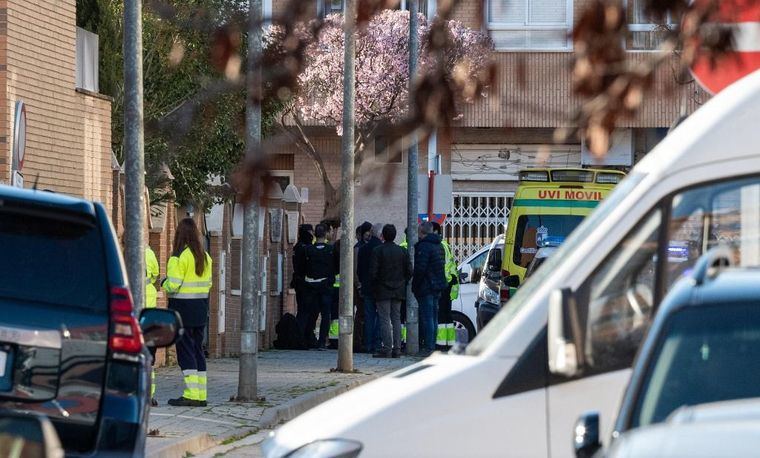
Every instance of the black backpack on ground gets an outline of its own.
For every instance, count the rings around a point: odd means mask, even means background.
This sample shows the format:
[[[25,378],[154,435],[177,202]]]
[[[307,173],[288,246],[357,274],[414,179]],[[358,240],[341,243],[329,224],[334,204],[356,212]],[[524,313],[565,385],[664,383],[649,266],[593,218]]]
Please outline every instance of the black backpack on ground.
[[[277,339],[272,343],[276,349],[300,349],[304,348],[300,331],[296,318],[292,313],[285,313],[277,324],[275,328],[277,335]]]

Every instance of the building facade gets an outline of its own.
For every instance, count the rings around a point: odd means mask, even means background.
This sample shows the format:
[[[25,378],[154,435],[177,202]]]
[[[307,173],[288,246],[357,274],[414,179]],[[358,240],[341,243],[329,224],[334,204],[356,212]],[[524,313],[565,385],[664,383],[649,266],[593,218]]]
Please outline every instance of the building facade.
[[[475,1],[459,2],[453,18],[470,27],[488,31],[495,44],[493,55],[499,75],[485,97],[465,106],[448,139],[440,135],[420,145],[420,175],[428,172],[427,150],[441,157],[430,162],[440,164],[437,173],[452,176],[453,196],[445,228],[459,260],[486,243],[502,230],[511,196],[517,187],[517,170],[539,166],[566,167],[612,166],[626,170],[656,145],[678,118],[695,110],[708,96],[693,82],[677,83],[671,65],[661,66],[637,116],[623,121],[613,137],[613,147],[605,163],[597,164],[578,138],[557,145],[552,137],[556,128],[568,125],[571,114],[580,104],[572,92],[571,69],[574,48],[569,34],[581,12],[592,3],[588,0],[484,0],[482,5]],[[356,180],[355,221],[391,222],[403,228],[406,218],[406,154],[397,162],[390,163],[375,151],[373,145],[368,145],[363,166]],[[322,183],[311,160],[295,149],[279,151],[293,168],[274,171],[286,181],[296,185],[307,200],[304,204],[304,216],[309,223],[317,223],[322,217],[324,198]],[[625,45],[633,62],[656,58],[663,28],[674,24],[658,24],[646,17],[643,0],[627,0],[629,32]],[[321,152],[332,184],[340,184],[340,139],[332,128],[314,128],[310,135]],[[315,13],[341,12],[343,6],[341,1],[315,0]],[[279,13],[286,0],[266,0],[265,13]],[[436,0],[421,0],[421,10],[430,17],[435,14]],[[396,176],[388,194],[378,192],[386,175]]]
[[[14,151],[25,145],[21,172],[25,187],[36,187],[99,201],[112,208],[113,190],[111,140],[111,100],[97,93],[97,37],[76,27],[76,0],[1,0],[0,8],[0,182],[7,184],[14,180],[13,169],[22,165],[14,159]],[[26,120],[24,130],[21,111],[22,105]]]

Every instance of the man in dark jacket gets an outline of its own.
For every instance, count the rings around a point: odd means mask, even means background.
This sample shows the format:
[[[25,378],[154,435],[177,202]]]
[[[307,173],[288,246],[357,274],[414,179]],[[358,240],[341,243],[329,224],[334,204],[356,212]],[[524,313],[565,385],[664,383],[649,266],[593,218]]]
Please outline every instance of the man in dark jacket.
[[[314,329],[318,315],[321,315],[319,337],[317,348],[321,350],[326,349],[331,318],[330,313],[332,301],[332,287],[335,280],[333,246],[326,242],[327,230],[326,225],[318,224],[315,229],[316,243],[306,248],[306,270],[305,281],[311,301],[312,314],[304,329]]]
[[[382,232],[383,244],[374,249],[371,256],[370,274],[373,291],[373,296],[377,307],[382,346],[374,356],[380,358],[395,357],[400,357],[401,331],[400,313],[401,303],[405,298],[407,283],[411,277],[411,268],[407,251],[394,243],[396,232],[395,226],[388,224],[383,227]]]
[[[373,288],[370,267],[372,253],[374,249],[382,244],[381,240],[377,237],[382,228],[381,224],[370,228],[370,239],[358,250],[357,270],[357,274],[359,282],[359,289],[364,305],[364,351],[371,354],[377,352],[379,345],[379,329],[377,319],[377,312],[375,300],[373,294]]]
[[[316,341],[313,328],[311,330],[303,329],[309,321],[313,312],[310,308],[312,301],[309,299],[305,281],[306,269],[306,248],[312,245],[314,230],[312,224],[303,224],[299,226],[297,243],[294,245],[292,258],[293,264],[293,275],[291,283],[291,287],[295,289],[297,310],[297,322],[302,326],[301,331],[301,336],[305,341],[302,343],[307,346]]]
[[[422,352],[429,353],[435,350],[437,329],[438,302],[440,294],[446,289],[447,285],[445,274],[445,253],[441,241],[441,237],[434,233],[432,223],[425,222],[420,225],[419,232],[419,241],[415,246],[412,288],[419,305],[420,345]]]

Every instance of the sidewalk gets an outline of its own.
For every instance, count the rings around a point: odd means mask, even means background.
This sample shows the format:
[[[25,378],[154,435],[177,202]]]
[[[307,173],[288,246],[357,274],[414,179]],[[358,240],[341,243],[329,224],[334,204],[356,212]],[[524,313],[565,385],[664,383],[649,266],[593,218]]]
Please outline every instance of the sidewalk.
[[[248,404],[229,402],[230,398],[236,395],[238,380],[238,359],[222,359],[210,360],[208,366],[208,408],[169,407],[166,403],[168,399],[180,396],[182,392],[182,377],[178,367],[159,368],[156,375],[158,406],[151,409],[149,424],[150,435],[145,454],[150,457],[183,457],[254,434],[261,429],[271,428],[281,422],[289,420],[312,407],[354,387],[390,372],[416,362],[417,358],[375,359],[366,354],[355,354],[354,367],[359,372],[352,374],[329,372],[337,363],[337,351],[274,351],[260,352],[258,362],[258,393],[264,400]]]

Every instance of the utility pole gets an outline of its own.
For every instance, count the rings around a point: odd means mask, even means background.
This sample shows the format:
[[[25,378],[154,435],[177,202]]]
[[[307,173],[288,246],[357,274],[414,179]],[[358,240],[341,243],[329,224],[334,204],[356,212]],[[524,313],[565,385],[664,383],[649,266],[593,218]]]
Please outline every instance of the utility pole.
[[[144,238],[146,207],[145,199],[143,118],[142,0],[124,0],[124,73],[125,95],[124,123],[125,137],[125,166],[126,170],[125,199],[126,218],[125,225],[126,256],[127,270],[134,307],[137,312],[144,307],[146,269],[145,265]]]
[[[408,155],[407,229],[407,239],[409,256],[413,264],[415,247],[418,237],[418,170],[419,166],[418,159],[418,139],[416,133],[412,133]],[[419,22],[417,14],[419,10],[419,0],[409,0],[410,11],[409,32],[409,104],[411,110],[413,98],[414,78],[416,74],[419,49]],[[407,315],[406,319],[407,335],[407,354],[415,354],[419,352],[418,304],[411,288],[411,283],[407,288]]]
[[[353,251],[352,242],[354,222],[354,131],[355,115],[354,111],[355,93],[355,34],[356,0],[346,0],[344,12],[344,69],[342,134],[342,156],[341,211],[340,288],[339,335],[338,370],[342,372],[353,372],[353,326],[354,322],[353,285]]]
[[[252,199],[246,206],[244,213],[242,298],[241,315],[241,348],[239,363],[239,380],[237,400],[241,402],[255,401],[257,397],[257,361],[259,330],[259,297],[261,285],[259,250],[259,216],[260,212],[259,197],[255,192]],[[262,20],[262,0],[249,0],[248,45],[246,86],[246,159],[257,165],[261,152],[261,90]],[[260,181],[254,184],[254,189],[261,189],[261,178],[255,174],[253,179]]]

